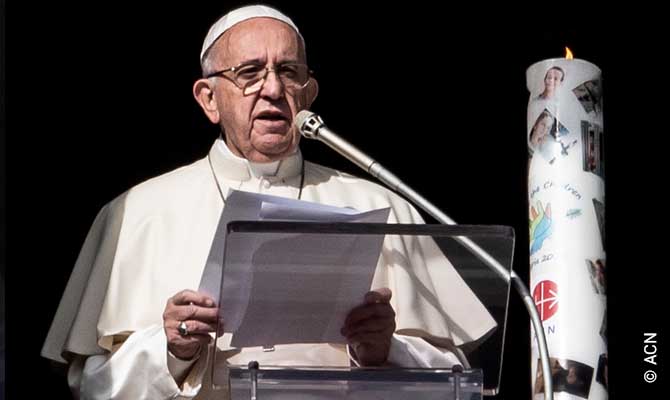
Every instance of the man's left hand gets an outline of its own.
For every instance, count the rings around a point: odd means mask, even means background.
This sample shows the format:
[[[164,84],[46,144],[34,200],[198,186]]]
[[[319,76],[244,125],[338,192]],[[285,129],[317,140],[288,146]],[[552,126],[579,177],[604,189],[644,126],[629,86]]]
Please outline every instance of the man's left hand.
[[[391,339],[396,327],[395,322],[395,313],[390,303],[392,292],[387,288],[380,288],[366,294],[364,303],[351,310],[346,319],[341,332],[346,338],[358,361],[363,366],[379,366],[386,362],[391,344]]]

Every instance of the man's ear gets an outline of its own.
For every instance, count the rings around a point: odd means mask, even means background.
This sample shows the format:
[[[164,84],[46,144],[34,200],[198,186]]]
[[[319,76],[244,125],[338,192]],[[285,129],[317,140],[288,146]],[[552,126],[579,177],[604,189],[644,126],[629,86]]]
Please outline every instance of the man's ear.
[[[214,124],[218,124],[220,120],[220,116],[216,101],[214,89],[212,82],[209,79],[203,78],[195,81],[193,88],[193,94],[196,100],[203,110],[208,119]]]
[[[318,94],[319,90],[318,82],[315,78],[311,77],[305,89],[305,93],[306,109],[309,109],[316,98]]]

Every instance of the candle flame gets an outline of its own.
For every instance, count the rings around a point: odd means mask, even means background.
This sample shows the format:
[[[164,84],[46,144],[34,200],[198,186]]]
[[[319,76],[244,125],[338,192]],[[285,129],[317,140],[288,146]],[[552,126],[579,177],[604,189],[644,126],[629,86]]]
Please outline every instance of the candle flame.
[[[573,54],[569,48],[567,47],[565,47],[566,52],[565,59],[572,60],[573,58]]]

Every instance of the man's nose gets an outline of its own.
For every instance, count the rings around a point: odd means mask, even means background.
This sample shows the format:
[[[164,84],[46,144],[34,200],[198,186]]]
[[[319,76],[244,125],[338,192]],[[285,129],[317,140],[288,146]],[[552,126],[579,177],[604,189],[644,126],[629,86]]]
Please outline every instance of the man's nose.
[[[261,96],[273,99],[279,99],[284,93],[284,86],[277,73],[274,69],[269,69],[266,74],[261,91]]]

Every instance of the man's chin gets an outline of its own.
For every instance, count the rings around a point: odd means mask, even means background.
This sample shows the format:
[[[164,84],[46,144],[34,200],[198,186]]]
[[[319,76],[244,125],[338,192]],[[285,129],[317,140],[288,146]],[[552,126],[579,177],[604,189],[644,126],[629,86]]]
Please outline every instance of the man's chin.
[[[297,145],[297,141],[290,140],[289,133],[284,134],[268,134],[262,135],[261,139],[253,146],[255,150],[250,161],[259,162],[269,162],[282,159],[295,152]]]
[[[286,135],[291,127],[291,122],[285,119],[268,120],[264,119],[255,119],[253,123],[255,129],[258,133],[262,135],[267,134],[273,134]]]
[[[251,155],[250,153],[249,161],[263,163],[271,162],[280,160],[294,153],[296,150],[289,145],[282,145],[284,146],[261,147],[257,148]]]

